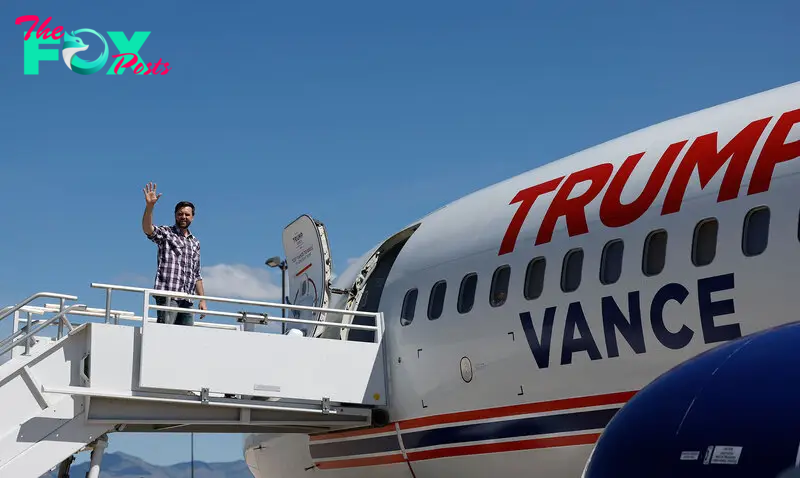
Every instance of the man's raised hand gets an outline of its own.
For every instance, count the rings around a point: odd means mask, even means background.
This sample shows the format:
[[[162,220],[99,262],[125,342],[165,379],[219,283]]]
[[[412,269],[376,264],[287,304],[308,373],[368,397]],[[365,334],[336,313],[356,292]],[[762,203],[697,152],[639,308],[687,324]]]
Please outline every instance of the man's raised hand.
[[[162,194],[156,192],[156,184],[151,182],[147,184],[143,190],[145,197],[146,202],[148,206],[154,206]]]

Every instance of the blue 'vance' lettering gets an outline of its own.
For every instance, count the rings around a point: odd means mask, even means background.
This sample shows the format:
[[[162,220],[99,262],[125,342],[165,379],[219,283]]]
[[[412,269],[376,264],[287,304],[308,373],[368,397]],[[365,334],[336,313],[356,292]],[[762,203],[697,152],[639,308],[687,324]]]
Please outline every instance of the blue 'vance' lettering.
[[[688,296],[689,292],[683,285],[675,283],[669,283],[661,288],[655,295],[652,300],[650,313],[652,328],[657,339],[666,347],[675,350],[681,349],[688,345],[695,333],[684,323],[677,332],[672,332],[665,326],[663,315],[664,309],[668,301],[673,300],[682,304]]]
[[[574,302],[569,305],[566,320],[562,343],[561,365],[572,363],[572,355],[579,351],[586,351],[591,360],[600,360],[602,357],[593,337],[582,308],[580,302]],[[576,327],[580,335],[580,338],[574,338],[574,333]]]
[[[601,298],[602,322],[607,354],[609,358],[620,356],[617,331],[635,354],[646,354],[646,348],[639,291],[628,292],[627,317],[611,295]],[[709,344],[727,341],[742,337],[740,324],[715,325],[716,317],[735,313],[734,300],[730,299],[715,301],[711,299],[712,293],[733,289],[735,284],[733,273],[698,279],[697,288],[700,326],[704,343]],[[673,332],[677,325],[665,323],[664,310],[672,300],[681,306],[691,293],[686,287],[677,283],[669,283],[660,288],[652,298],[649,309],[650,325],[656,338],[661,345],[669,349],[678,350],[688,346],[696,333],[686,322]],[[599,360],[603,357],[593,335],[582,306],[580,302],[573,302],[568,305],[565,320],[560,361],[561,365],[571,364],[575,353],[586,353],[591,360]],[[549,368],[553,329],[557,307],[545,308],[540,338],[535,329],[530,312],[520,312],[520,321],[529,347],[539,369]]]
[[[628,305],[630,321],[626,320],[625,316],[612,297],[602,297],[602,312],[605,340],[609,358],[619,356],[619,351],[617,343],[617,337],[614,331],[614,327],[620,332],[631,347],[638,354],[646,352],[642,323],[638,291],[633,291],[628,294]]]
[[[711,293],[734,288],[734,277],[733,273],[724,275],[711,277],[698,280],[698,298],[702,331],[707,343],[714,343],[732,340],[741,337],[741,329],[739,324],[735,323],[722,326],[714,326],[714,318],[718,316],[727,315],[735,313],[734,300],[730,299],[715,302],[711,302]]]
[[[534,329],[531,316],[529,312],[525,312],[520,314],[521,323],[528,343],[539,368],[547,368],[549,365],[550,343],[552,338],[552,331],[556,307],[550,307],[545,310],[544,319],[542,330],[542,342],[540,342]]]

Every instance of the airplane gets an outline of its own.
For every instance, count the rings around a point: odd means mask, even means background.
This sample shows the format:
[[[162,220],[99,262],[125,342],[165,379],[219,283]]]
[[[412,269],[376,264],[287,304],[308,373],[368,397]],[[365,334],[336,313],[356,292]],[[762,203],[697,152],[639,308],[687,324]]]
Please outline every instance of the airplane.
[[[322,289],[313,302],[320,307],[383,312],[386,321],[383,341],[388,359],[389,393],[386,425],[324,434],[248,435],[243,446],[245,458],[255,478],[297,478],[315,475],[334,478],[487,478],[527,476],[580,477],[600,435],[615,415],[637,393],[668,370],[716,347],[794,320],[800,301],[800,175],[800,82],[796,82],[662,122],[555,161],[467,195],[411,223],[371,249],[333,280],[327,232],[321,222],[304,215],[284,230],[284,249],[292,260],[310,253],[293,248],[303,233],[316,242],[324,269],[314,274]],[[372,341],[372,332],[317,326],[306,333],[328,339]],[[324,321],[351,320],[327,313]]]
[[[670,478],[674,477],[693,478],[800,478],[800,417],[796,412],[799,389],[797,385],[800,356],[797,352],[797,344],[800,339],[800,322],[791,322],[726,342],[671,369],[639,391],[609,422],[592,451],[581,478]]]

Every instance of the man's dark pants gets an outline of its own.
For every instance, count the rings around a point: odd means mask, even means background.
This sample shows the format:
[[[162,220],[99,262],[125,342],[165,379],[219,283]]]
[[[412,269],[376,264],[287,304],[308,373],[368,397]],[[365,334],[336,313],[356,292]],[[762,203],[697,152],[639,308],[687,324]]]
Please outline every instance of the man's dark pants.
[[[157,322],[169,324],[193,326],[193,321],[194,315],[190,313],[171,311],[157,310]],[[169,301],[168,307],[191,308],[192,303],[184,299],[176,298],[168,298],[160,296],[154,296],[157,305],[162,306],[167,305],[167,301]]]

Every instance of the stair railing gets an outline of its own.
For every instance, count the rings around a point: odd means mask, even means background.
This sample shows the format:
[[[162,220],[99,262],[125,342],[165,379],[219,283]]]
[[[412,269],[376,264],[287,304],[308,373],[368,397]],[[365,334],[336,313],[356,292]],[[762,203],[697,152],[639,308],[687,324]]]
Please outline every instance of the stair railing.
[[[42,292],[34,294],[18,304],[14,306],[10,306],[0,310],[0,321],[19,310],[36,299],[44,297],[66,300],[77,300],[77,296],[56,293]]]
[[[26,333],[20,338],[4,345],[0,347],[0,356],[11,350],[24,340],[25,343],[25,351],[24,355],[29,355],[30,351],[30,339],[46,327],[58,320],[71,332],[74,328],[65,315],[76,310],[85,310],[87,305],[79,304],[74,304],[65,308],[49,319],[38,321],[36,326],[31,331],[31,320],[28,321],[25,329],[20,329]]]

